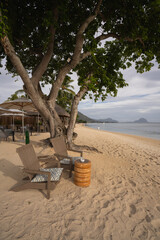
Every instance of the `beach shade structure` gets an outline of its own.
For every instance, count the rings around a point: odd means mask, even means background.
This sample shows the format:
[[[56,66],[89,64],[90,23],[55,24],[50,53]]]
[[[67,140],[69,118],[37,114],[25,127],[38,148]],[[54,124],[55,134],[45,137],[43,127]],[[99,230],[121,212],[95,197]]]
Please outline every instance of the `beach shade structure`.
[[[7,137],[8,139],[8,136],[12,136],[14,142],[14,118],[17,116],[23,117],[24,113],[22,111],[18,110],[12,110],[8,109],[0,108],[0,117],[12,117],[11,126],[12,124],[12,130],[10,129],[5,129],[5,127],[3,126],[1,126]]]
[[[11,117],[12,117],[12,127],[14,131],[14,118],[18,116],[23,117],[24,117],[24,113],[23,112],[21,113],[15,113],[9,112],[11,113],[8,112],[6,113],[4,113],[0,114],[0,117],[8,117],[6,116]]]
[[[38,114],[38,126],[39,124],[39,113],[35,107],[30,99],[24,98],[19,98],[19,99],[8,101],[6,101],[0,104],[0,108],[11,109],[16,109],[27,112],[37,112]],[[65,124],[68,120],[70,116],[68,112],[63,109],[62,107],[57,104],[55,105],[55,109],[60,117],[61,117],[61,119],[64,123]],[[24,135],[24,118],[22,115],[22,123],[23,137]]]
[[[18,148],[17,147],[17,152],[24,166],[24,171],[28,176],[28,180],[24,180],[23,183],[18,186],[14,186],[9,190],[15,191],[19,191],[27,189],[32,189],[47,190],[47,197],[49,200],[50,196],[50,190],[54,189],[56,185],[60,180],[62,174],[63,168],[41,168],[40,163],[40,161],[47,162],[53,162],[53,166],[55,163],[55,158],[52,156],[42,156],[42,159],[37,157],[33,147],[32,144],[28,144]]]
[[[2,108],[9,109],[16,109],[20,110],[24,113],[24,111],[30,111],[34,112],[37,111],[32,102],[30,99],[23,98],[19,98],[19,99],[12,100],[10,101],[6,101],[0,104],[1,109]],[[22,124],[23,138],[24,136],[24,114],[22,116]]]
[[[11,110],[12,109],[7,109],[0,107],[0,114],[7,113],[19,113],[17,114],[21,113],[20,114],[23,112],[17,109],[13,109]]]
[[[67,127],[69,122],[70,114],[63,108],[57,104],[55,104],[55,109],[60,118],[64,125],[65,126]]]
[[[83,154],[83,152],[82,151],[74,150],[69,149],[69,151],[77,152],[81,155],[78,157],[72,157],[68,155],[67,148],[65,140],[66,139],[62,136],[54,138],[50,138],[50,141],[54,149],[55,153],[54,155],[56,156],[59,162],[59,166],[69,170],[69,177],[72,177],[72,172],[74,169],[74,162],[78,159],[82,158]]]
[[[12,100],[10,101],[6,101],[0,104],[1,109],[2,108],[9,109],[17,109],[23,111],[37,111],[32,102],[30,99],[23,98],[19,98],[19,99]]]
[[[67,125],[69,117],[70,117],[70,115],[67,111],[57,104],[55,104],[55,109],[57,113],[61,119],[63,123]],[[37,117],[38,126],[39,128],[39,118],[40,116],[38,112],[34,111],[35,112],[29,111],[28,110],[26,114],[29,116],[33,116]]]
[[[0,110],[1,108],[3,112],[4,107],[6,109],[17,109],[22,111],[31,112],[38,112],[37,110],[30,99],[22,98],[21,98],[14,100],[10,101],[6,101],[0,104]],[[57,104],[55,106],[55,110],[56,110],[59,116],[70,117],[69,113],[67,111]]]

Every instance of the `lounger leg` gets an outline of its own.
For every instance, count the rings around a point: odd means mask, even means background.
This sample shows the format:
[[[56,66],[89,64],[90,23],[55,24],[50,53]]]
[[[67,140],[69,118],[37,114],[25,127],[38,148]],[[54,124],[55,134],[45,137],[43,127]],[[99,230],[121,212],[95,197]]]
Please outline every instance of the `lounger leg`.
[[[47,189],[47,197],[49,200],[50,196],[50,182],[51,184],[50,180],[51,176],[48,176]]]
[[[72,176],[72,169],[70,169],[69,176],[70,179]]]
[[[73,164],[71,159],[70,163],[70,167],[69,178],[73,177],[72,176],[72,174]]]
[[[47,199],[50,199],[50,190],[47,190]]]

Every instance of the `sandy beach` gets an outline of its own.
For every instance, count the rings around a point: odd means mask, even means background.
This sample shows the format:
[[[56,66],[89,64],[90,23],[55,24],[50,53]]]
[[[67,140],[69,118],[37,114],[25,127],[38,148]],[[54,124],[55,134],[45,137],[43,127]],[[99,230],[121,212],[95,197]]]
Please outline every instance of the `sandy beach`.
[[[90,151],[84,152],[84,158],[91,160],[92,168],[91,185],[86,188],[80,188],[74,184],[73,178],[69,179],[68,174],[64,172],[61,180],[54,191],[51,191],[51,196],[48,201],[42,191],[34,190],[27,190],[19,192],[8,191],[8,190],[25,176],[22,170],[22,164],[16,151],[16,148],[24,144],[23,142],[1,141],[0,145],[0,240],[13,240],[17,239],[28,240],[89,240],[93,239],[98,240],[160,240],[160,141],[123,134],[106,132],[88,128],[81,125],[77,125],[75,131],[79,134],[74,143],[81,145],[86,145],[97,148],[100,153]],[[30,138],[35,150],[38,155],[54,154],[53,148],[47,147],[42,140],[49,137],[49,133],[42,133],[38,135],[34,134]],[[75,156],[75,154],[69,154]]]

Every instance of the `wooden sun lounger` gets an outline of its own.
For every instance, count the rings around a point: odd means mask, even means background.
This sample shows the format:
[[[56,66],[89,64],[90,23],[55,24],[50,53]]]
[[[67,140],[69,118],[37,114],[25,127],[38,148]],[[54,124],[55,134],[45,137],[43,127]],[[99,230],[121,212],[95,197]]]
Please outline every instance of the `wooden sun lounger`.
[[[15,191],[19,191],[27,189],[34,189],[47,190],[47,197],[49,200],[50,196],[50,190],[54,189],[56,185],[60,180],[63,168],[57,168],[41,169],[40,164],[33,147],[30,143],[19,148],[17,148],[17,152],[24,166],[24,172],[27,173],[29,180],[23,180],[23,183],[19,186],[15,186],[11,189],[9,190]],[[57,176],[54,176],[53,172],[55,172]],[[44,176],[46,180],[41,180]]]

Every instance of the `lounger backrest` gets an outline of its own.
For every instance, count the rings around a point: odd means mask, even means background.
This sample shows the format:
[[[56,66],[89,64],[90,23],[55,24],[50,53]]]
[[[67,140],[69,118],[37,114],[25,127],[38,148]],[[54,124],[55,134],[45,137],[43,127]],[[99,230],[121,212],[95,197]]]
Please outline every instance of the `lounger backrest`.
[[[17,152],[23,164],[25,169],[32,170],[38,170],[40,169],[40,165],[34,149],[32,145],[33,144],[27,144],[21,147],[16,149]],[[34,175],[28,174],[31,180]]]
[[[61,154],[67,156],[68,156],[66,144],[65,140],[63,136],[59,136],[61,137],[51,138],[50,141],[53,146],[54,150],[57,154]]]

